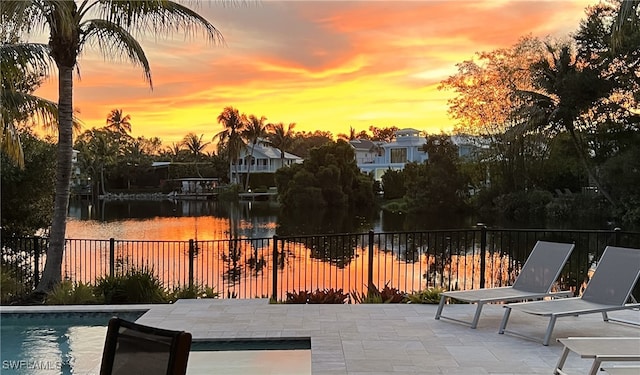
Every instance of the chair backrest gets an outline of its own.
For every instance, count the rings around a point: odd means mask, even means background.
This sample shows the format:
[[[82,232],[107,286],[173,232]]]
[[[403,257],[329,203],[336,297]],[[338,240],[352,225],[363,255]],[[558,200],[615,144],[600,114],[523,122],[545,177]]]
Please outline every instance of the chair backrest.
[[[538,241],[534,247],[531,253],[523,266],[512,287],[515,289],[536,293],[548,293],[556,280],[575,246],[575,244],[559,243],[554,242]]]
[[[634,287],[640,276],[640,249],[618,247],[608,246],[603,253],[595,270],[582,295],[582,299],[592,302],[609,305],[624,305],[627,301]]]
[[[112,318],[109,322],[100,371],[100,375],[115,374],[185,375],[192,337],[189,332],[166,330],[142,325],[116,318]]]

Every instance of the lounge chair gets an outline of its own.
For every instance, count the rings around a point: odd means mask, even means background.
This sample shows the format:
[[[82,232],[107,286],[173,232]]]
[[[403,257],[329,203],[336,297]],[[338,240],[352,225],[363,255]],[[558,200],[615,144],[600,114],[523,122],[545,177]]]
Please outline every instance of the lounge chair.
[[[588,375],[597,375],[602,362],[613,361],[619,362],[624,361],[631,361],[636,362],[640,361],[640,337],[570,337],[557,340],[564,345],[564,349],[554,370],[554,374],[567,375],[562,369],[570,352],[574,352],[582,358],[593,359],[592,365],[589,371]],[[615,367],[610,371],[611,375],[615,373],[622,374],[626,373],[635,375],[640,374],[640,367],[627,367],[623,368]],[[631,369],[635,370],[635,372],[627,372]]]
[[[552,293],[551,288],[565,264],[575,245],[572,244],[538,241],[529,256],[512,286],[459,291],[451,291],[442,293],[439,305],[435,316],[436,320],[442,318],[468,325],[472,328],[476,328],[485,303],[520,301],[538,299],[549,296],[570,296],[570,292],[562,292]],[[442,311],[448,298],[477,304],[473,320],[469,322],[456,319],[442,315]]]
[[[549,343],[555,323],[557,318],[561,317],[595,313],[602,313],[603,321],[613,321],[637,325],[639,323],[617,319],[609,318],[607,312],[632,308],[640,306],[640,303],[627,303],[634,287],[640,275],[640,249],[607,246],[594,273],[581,296],[577,297],[545,301],[538,301],[508,304],[504,306],[506,310],[499,331],[500,335],[506,332],[527,338],[532,338],[516,332],[506,330],[511,311],[516,310],[531,314],[550,318],[547,330],[542,342],[545,347]]]
[[[188,358],[190,350],[192,337],[189,332],[166,330],[142,325],[116,318],[112,318],[109,322],[100,371],[100,375],[117,374],[184,375],[186,371]]]

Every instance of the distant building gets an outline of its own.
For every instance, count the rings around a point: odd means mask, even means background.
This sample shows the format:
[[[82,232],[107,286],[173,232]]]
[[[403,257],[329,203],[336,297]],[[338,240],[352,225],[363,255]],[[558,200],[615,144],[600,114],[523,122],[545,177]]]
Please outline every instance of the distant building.
[[[377,142],[366,139],[356,139],[349,142],[354,149],[356,162],[362,173],[372,173],[375,180],[380,180],[387,170],[402,170],[407,163],[411,162],[422,163],[428,160],[428,153],[423,150],[426,140],[425,133],[415,129],[408,128],[395,131],[395,140],[391,142]],[[452,135],[451,140],[458,148],[458,153],[461,158],[473,158],[481,151],[489,148],[490,141],[484,138],[466,135]]]
[[[282,153],[276,148],[258,142],[255,146],[249,145],[241,150],[240,155],[233,166],[230,173],[234,174],[237,172],[238,176],[250,173],[275,173],[279,168],[296,164],[302,164],[303,158],[287,152]],[[231,176],[231,181],[240,181],[236,176]],[[253,157],[250,156],[253,148]]]
[[[408,128],[395,131],[395,140],[389,143],[383,142],[373,142],[369,140],[359,139],[350,141],[356,155],[356,161],[358,166],[363,173],[371,173],[376,180],[380,180],[383,174],[388,170],[403,170],[406,163],[413,162],[421,163],[428,160],[428,154],[422,149],[426,141],[424,134],[420,131],[415,129]]]

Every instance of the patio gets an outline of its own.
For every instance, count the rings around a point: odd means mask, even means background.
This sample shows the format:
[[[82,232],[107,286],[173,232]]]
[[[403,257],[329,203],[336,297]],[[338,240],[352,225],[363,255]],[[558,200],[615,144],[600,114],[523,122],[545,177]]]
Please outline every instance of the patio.
[[[478,328],[474,330],[459,324],[433,319],[438,305],[400,304],[321,305],[270,304],[264,299],[240,300],[202,300],[181,300],[171,305],[155,305],[139,319],[139,323],[172,329],[181,329],[191,332],[195,339],[209,339],[284,338],[311,337],[312,375],[462,374],[551,374],[562,351],[562,345],[554,339],[573,336],[640,336],[640,328],[633,326],[603,322],[601,314],[595,314],[559,319],[555,329],[553,342],[548,346],[506,334],[501,336],[497,333],[504,310],[499,304],[485,306]],[[514,312],[510,321],[510,328],[540,337],[544,334],[548,320]],[[582,374],[587,372],[593,361],[569,355],[564,368],[569,374]],[[448,314],[453,317],[470,320],[475,308],[468,305],[459,304],[448,306]],[[612,312],[610,316],[636,321],[640,320],[638,310]],[[608,368],[617,363],[607,363]]]

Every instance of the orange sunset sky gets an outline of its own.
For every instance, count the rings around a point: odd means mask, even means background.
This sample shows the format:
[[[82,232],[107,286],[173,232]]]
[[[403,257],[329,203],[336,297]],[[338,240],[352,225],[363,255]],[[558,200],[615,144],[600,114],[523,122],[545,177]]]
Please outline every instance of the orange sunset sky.
[[[328,130],[335,134],[349,132],[349,127],[366,131],[371,125],[379,127],[410,127],[429,132],[450,131],[454,124],[447,116],[447,99],[454,93],[437,90],[438,83],[456,71],[455,64],[473,57],[474,53],[510,46],[524,35],[565,37],[576,30],[587,6],[598,1],[485,1],[271,1],[226,3],[201,1],[194,9],[213,23],[224,35],[225,45],[208,44],[198,36],[186,38],[179,33],[167,40],[155,40],[152,36],[138,37],[150,61],[154,86],[152,91],[143,79],[142,71],[124,62],[104,62],[99,54],[87,47],[79,62],[81,79],[75,79],[74,106],[86,128],[104,126],[107,114],[116,107],[131,115],[132,136],[160,137],[165,147],[179,141],[190,131],[208,141],[223,128],[215,120],[225,106],[233,106],[243,113],[267,117],[268,122],[296,123],[296,131]],[[53,77],[45,82],[36,94],[57,101],[57,78]]]

